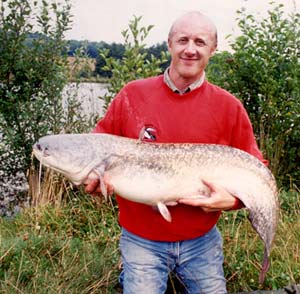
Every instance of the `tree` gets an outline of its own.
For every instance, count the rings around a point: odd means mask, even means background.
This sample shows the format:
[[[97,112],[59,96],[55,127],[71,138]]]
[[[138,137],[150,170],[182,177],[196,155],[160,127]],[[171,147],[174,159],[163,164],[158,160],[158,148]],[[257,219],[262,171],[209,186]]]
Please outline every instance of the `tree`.
[[[243,34],[231,43],[233,53],[223,53],[216,56],[208,73],[209,78],[234,94],[242,100],[250,115],[260,147],[270,162],[270,167],[273,172],[283,183],[288,184],[291,177],[299,186],[300,170],[298,163],[300,156],[299,146],[300,142],[300,105],[299,101],[300,95],[300,68],[299,64],[300,58],[300,15],[294,13],[285,18],[282,5],[275,6],[273,3],[272,10],[268,10],[268,16],[260,21],[255,19],[253,15],[248,15],[244,9],[238,10],[238,24]]]
[[[162,51],[160,59],[151,54],[149,59],[147,59],[147,54],[144,50],[145,46],[144,41],[153,27],[152,25],[145,27],[139,27],[139,23],[142,18],[134,16],[129,25],[129,29],[127,29],[122,32],[125,42],[125,51],[121,59],[114,59],[113,57],[109,57],[109,50],[101,50],[100,55],[105,61],[105,65],[102,69],[106,71],[110,71],[112,74],[108,82],[109,83],[108,92],[102,99],[104,99],[106,108],[107,108],[111,100],[127,82],[132,80],[156,75],[161,73],[160,65],[167,61],[167,53]]]
[[[125,50],[125,45],[123,44],[115,43],[109,44],[102,42],[98,47],[102,50],[100,51],[107,50],[108,53],[107,56],[100,55],[98,54],[96,58],[96,65],[95,74],[104,77],[112,77],[112,72],[103,70],[103,68],[106,64],[106,58],[110,57],[117,60],[122,60]],[[144,46],[139,53],[146,53],[145,61],[150,62],[153,55],[157,59],[161,58],[161,54],[168,51],[167,43],[165,42],[160,44],[156,44],[146,48]],[[169,55],[165,54],[166,57],[164,62],[160,64],[161,72],[165,70],[169,64],[170,60]]]
[[[19,171],[26,173],[31,161],[32,144],[41,136],[49,132],[59,131],[62,109],[61,104],[61,92],[66,82],[66,62],[64,34],[69,28],[71,21],[69,0],[59,4],[54,1],[48,5],[48,1],[31,1],[3,0],[1,6],[0,27],[0,133],[2,137],[0,148],[1,170],[9,174],[15,174]]]
[[[171,55],[167,54],[168,50],[168,46],[166,41],[162,42],[163,43],[153,45],[148,48],[144,49],[147,54],[147,59],[150,60],[152,55],[157,58],[160,58],[162,52],[165,52],[166,55],[164,56],[166,57],[164,62],[160,64],[161,71],[165,71],[165,69],[169,66],[170,62],[170,56]]]
[[[96,59],[96,64],[95,73],[103,77],[106,77],[111,78],[112,76],[112,72],[103,69],[106,64],[106,59],[108,58],[112,58],[116,60],[121,60],[124,54],[125,50],[125,46],[122,44],[114,43],[110,44],[104,43],[102,47],[100,48],[100,52],[105,52],[106,54],[104,55],[99,53]]]

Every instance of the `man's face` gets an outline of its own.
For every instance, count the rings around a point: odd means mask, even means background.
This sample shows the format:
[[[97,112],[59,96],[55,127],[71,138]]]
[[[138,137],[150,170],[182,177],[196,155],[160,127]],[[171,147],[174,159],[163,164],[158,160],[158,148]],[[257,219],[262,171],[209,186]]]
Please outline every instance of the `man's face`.
[[[170,69],[170,76],[176,84],[176,79],[190,80],[192,82],[200,78],[204,70],[208,63],[209,59],[214,53],[216,49],[216,41],[215,32],[209,23],[200,18],[187,18],[181,20],[174,25],[173,32],[170,37],[168,43],[169,50],[172,59]]]

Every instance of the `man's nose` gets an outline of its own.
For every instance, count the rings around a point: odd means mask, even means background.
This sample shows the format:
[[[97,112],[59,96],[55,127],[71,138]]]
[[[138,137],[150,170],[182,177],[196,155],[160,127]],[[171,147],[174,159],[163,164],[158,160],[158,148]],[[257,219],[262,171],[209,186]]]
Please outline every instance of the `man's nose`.
[[[194,40],[189,40],[189,41],[186,46],[185,51],[186,54],[192,55],[196,54],[196,47],[194,42],[192,41]]]

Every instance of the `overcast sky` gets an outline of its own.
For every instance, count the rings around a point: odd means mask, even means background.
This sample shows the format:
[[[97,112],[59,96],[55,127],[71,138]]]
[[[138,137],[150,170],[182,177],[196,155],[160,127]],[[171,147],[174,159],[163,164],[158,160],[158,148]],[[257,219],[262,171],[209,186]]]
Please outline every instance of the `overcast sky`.
[[[104,41],[108,43],[116,42],[123,43],[121,31],[127,28],[129,22],[133,17],[133,15],[142,16],[142,25],[155,25],[146,40],[147,45],[151,45],[165,41],[170,27],[174,19],[186,12],[193,10],[199,10],[211,18],[215,23],[217,27],[219,36],[219,50],[224,50],[229,48],[226,36],[232,33],[235,37],[238,33],[238,28],[236,20],[236,11],[242,7],[246,7],[246,11],[258,17],[264,17],[270,7],[269,0],[165,0],[73,0],[73,29],[67,33],[67,38],[70,39],[96,41]],[[300,0],[272,0],[276,3],[284,3],[286,13],[290,13],[296,9],[299,13]]]

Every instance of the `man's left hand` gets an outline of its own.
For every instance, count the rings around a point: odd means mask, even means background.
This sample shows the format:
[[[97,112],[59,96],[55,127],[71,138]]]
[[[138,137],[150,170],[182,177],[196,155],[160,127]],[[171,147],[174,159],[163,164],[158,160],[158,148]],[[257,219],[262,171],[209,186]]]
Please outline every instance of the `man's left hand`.
[[[208,187],[210,192],[208,196],[205,196],[199,195],[199,197],[183,198],[178,200],[178,203],[187,204],[185,205],[197,206],[201,207],[205,212],[212,212],[224,210],[228,210],[232,209],[235,205],[237,200],[236,197],[235,197],[223,188],[219,186],[204,180],[203,179],[203,183]]]

